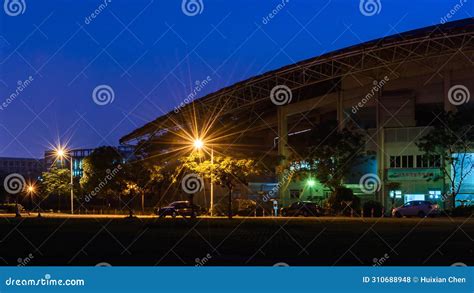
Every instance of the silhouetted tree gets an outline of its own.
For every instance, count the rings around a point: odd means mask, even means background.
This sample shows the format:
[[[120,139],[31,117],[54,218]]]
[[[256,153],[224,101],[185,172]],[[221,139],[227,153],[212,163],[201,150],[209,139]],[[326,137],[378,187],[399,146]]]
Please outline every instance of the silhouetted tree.
[[[456,197],[467,177],[471,174],[474,169],[474,164],[472,154],[472,150],[474,147],[474,116],[468,107],[455,112],[445,112],[439,115],[438,118],[440,123],[436,123],[432,129],[424,136],[420,139],[417,145],[425,154],[425,158],[429,160],[437,160],[439,163],[439,168],[443,174],[443,178],[427,178],[427,180],[438,180],[446,178],[449,191],[448,199],[451,203],[451,207],[455,208]]]

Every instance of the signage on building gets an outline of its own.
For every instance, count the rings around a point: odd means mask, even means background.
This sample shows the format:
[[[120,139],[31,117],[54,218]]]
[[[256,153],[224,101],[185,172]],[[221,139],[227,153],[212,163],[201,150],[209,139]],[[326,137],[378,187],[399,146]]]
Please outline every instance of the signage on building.
[[[411,169],[402,169],[387,169],[387,176],[388,180],[396,181],[398,180],[402,181],[403,180],[425,180],[429,179],[433,180],[437,180],[442,178],[442,171],[439,169],[425,169],[421,168]]]

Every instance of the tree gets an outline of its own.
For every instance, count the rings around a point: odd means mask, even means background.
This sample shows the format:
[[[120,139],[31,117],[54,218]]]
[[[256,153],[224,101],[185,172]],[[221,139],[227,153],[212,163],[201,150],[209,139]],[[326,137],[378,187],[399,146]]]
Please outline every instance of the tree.
[[[57,194],[67,194],[70,190],[70,171],[64,168],[52,167],[50,170],[42,173],[43,182],[44,189],[43,189],[46,195]]]
[[[338,187],[333,193],[333,195],[329,198],[328,203],[329,207],[331,208],[334,213],[342,213],[346,215],[351,215],[351,210],[356,212],[360,210],[360,199],[354,195],[352,190],[348,188],[344,187]]]
[[[448,198],[451,203],[451,207],[455,208],[456,197],[467,177],[471,174],[474,169],[474,164],[472,154],[470,153],[474,146],[474,131],[473,127],[474,123],[474,117],[471,112],[466,109],[461,109],[457,112],[445,112],[440,114],[438,118],[440,123],[434,125],[427,134],[422,137],[416,145],[424,152],[424,159],[428,162],[434,162],[443,174],[443,178],[427,178],[427,180],[431,180],[448,179],[447,186],[449,190],[449,194]]]
[[[212,164],[210,160],[202,160],[203,154],[200,152],[195,152],[185,159],[183,163],[183,167],[188,170],[196,173],[205,178],[207,178],[220,185],[228,190],[228,218],[232,219],[232,190],[239,184],[247,184],[248,177],[259,173],[258,167],[255,161],[251,159],[239,159],[228,156],[215,156]]]
[[[335,125],[327,124],[323,125],[319,125],[314,128],[307,134],[301,154],[293,154],[289,160],[295,170],[295,176],[300,177],[314,177],[321,183],[334,192],[343,185],[343,180],[349,173],[355,164],[362,163],[365,154],[364,149],[364,136],[362,133],[345,128],[338,131]]]
[[[92,153],[83,160],[83,176],[80,181],[81,186],[87,194],[86,201],[90,201],[91,199],[96,197],[104,199],[109,206],[110,204],[110,200],[115,196],[119,195],[124,186],[123,180],[121,180],[123,164],[124,160],[120,154],[114,147],[105,146],[94,149]]]
[[[40,190],[37,195],[38,199],[37,198],[38,202],[41,202],[41,195],[48,197],[54,195],[58,197],[58,205],[61,196],[66,196],[70,191],[71,186],[70,185],[70,170],[66,168],[58,168],[54,166],[47,171],[42,173],[42,181]],[[79,194],[79,185],[77,181],[74,184],[74,194]]]
[[[137,160],[135,161],[131,161],[126,163],[124,173],[125,186],[124,193],[130,195],[135,194],[139,194],[141,197],[141,206],[143,212],[144,210],[144,199],[146,193],[152,190],[153,186],[160,182],[164,181],[164,177],[162,173],[162,167],[155,164],[151,162],[144,160]]]

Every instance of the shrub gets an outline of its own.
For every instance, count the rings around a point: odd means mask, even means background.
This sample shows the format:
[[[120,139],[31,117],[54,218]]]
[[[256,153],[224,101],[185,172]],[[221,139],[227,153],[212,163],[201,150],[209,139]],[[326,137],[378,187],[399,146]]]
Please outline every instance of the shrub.
[[[232,214],[234,215],[245,216],[253,216],[255,215],[256,203],[255,201],[246,199],[234,199],[232,203]],[[214,208],[213,215],[218,216],[227,216],[228,212],[228,203],[226,202],[224,203],[215,203]]]
[[[330,197],[328,201],[329,206],[332,212],[336,214],[351,215],[351,208],[352,208],[356,214],[360,209],[360,199],[354,195],[352,190],[344,187],[340,187],[335,190]],[[350,207],[352,207],[348,208],[345,202],[351,202]]]
[[[381,217],[382,215],[383,206],[380,202],[372,200],[368,200],[370,201],[365,202],[363,206],[363,216],[366,217],[371,217],[372,215],[372,208],[374,212],[373,216],[376,217]]]
[[[471,206],[459,206],[455,208],[451,211],[451,215],[454,217],[468,217],[472,215],[474,215],[474,205],[469,205]]]

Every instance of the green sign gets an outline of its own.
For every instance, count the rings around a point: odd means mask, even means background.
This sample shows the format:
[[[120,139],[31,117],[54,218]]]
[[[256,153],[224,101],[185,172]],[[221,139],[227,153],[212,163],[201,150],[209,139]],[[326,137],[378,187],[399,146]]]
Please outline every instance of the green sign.
[[[434,168],[411,168],[413,169],[406,168],[401,169],[387,169],[387,176],[388,180],[395,181],[425,180],[429,179],[433,180],[437,180],[442,178],[442,173],[440,169]]]

